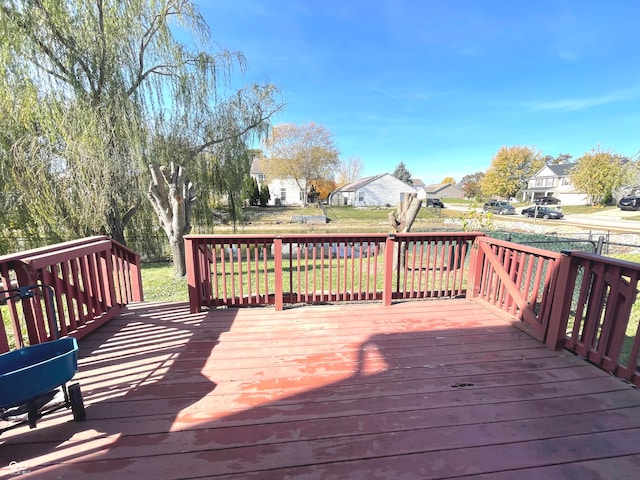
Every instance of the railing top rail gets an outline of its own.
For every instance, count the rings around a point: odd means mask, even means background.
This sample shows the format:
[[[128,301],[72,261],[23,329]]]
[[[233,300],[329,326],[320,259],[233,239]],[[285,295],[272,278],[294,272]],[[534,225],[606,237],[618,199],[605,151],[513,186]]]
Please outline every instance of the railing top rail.
[[[365,239],[370,239],[383,241],[390,236],[394,236],[398,238],[458,238],[462,237],[472,239],[481,236],[486,236],[481,232],[409,232],[392,234],[386,233],[324,233],[280,234],[252,234],[222,235],[213,234],[209,235],[205,234],[194,234],[186,235],[184,238],[188,240],[193,240],[234,243],[244,243],[252,241],[271,241],[275,239],[281,239],[287,241],[295,240],[306,241],[321,239],[324,240],[348,240],[359,241]]]
[[[225,234],[224,235],[214,234],[190,234],[184,236],[185,239],[190,240],[211,241],[220,242],[231,242],[236,243],[243,240],[244,242],[252,240],[268,241],[279,237],[279,235],[269,234],[233,234],[229,235]]]
[[[548,258],[557,259],[562,258],[563,254],[530,246],[519,244],[504,240],[502,240],[485,236],[480,238],[478,241],[504,247],[510,249],[532,254],[544,258]]]
[[[609,257],[602,256],[595,254],[576,250],[574,251],[563,251],[562,253],[574,258],[579,258],[595,262],[597,262],[625,269],[640,271],[640,263]]]
[[[277,239],[287,242],[300,242],[298,243],[317,241],[327,242],[334,241],[361,241],[365,240],[384,241],[388,236],[388,234],[367,233],[361,234],[328,234],[321,233],[317,234],[262,234],[250,235],[246,234],[238,235],[206,235],[201,234],[193,235],[188,235],[184,237],[187,240],[216,243],[243,243],[262,242],[271,243]]]
[[[21,260],[27,257],[32,257],[38,255],[42,255],[89,244],[105,240],[111,241],[110,237],[102,235],[104,236],[95,236],[74,240],[37,248],[0,256],[0,263],[5,263],[13,261]]]
[[[300,242],[317,240],[322,241],[334,241],[338,240],[343,241],[352,241],[357,242],[365,240],[371,240],[383,242],[388,236],[388,234],[382,233],[369,233],[353,234],[349,233],[337,234],[326,234],[321,233],[317,234],[292,234],[280,235],[276,238],[280,238],[285,241],[300,241]]]
[[[44,253],[37,255],[21,258],[22,262],[30,265],[32,268],[37,269],[54,264],[71,260],[82,256],[104,251],[109,251],[111,248],[111,240],[107,238],[88,244],[75,246],[68,248]]]
[[[399,238],[422,238],[426,237],[435,238],[458,238],[462,237],[470,239],[474,239],[477,237],[483,237],[487,235],[482,232],[476,232],[473,231],[469,232],[403,232],[392,234]]]
[[[107,237],[111,242],[113,247],[114,246],[130,255],[137,257],[139,257],[139,254],[130,248],[123,244],[109,237]]]

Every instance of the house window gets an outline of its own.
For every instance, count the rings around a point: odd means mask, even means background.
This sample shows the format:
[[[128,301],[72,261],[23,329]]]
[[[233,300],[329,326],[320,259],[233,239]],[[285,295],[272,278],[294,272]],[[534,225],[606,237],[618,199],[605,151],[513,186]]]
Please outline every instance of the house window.
[[[565,185],[570,185],[570,178],[568,177],[563,177],[562,180],[562,185],[567,186]]]
[[[281,202],[285,202],[286,200],[286,188],[281,188],[280,194],[280,198]]]
[[[363,191],[359,191],[358,194],[358,203],[364,203],[364,200],[365,196]]]
[[[537,187],[542,186],[542,179],[540,178],[536,178],[535,181],[535,186]]]
[[[260,182],[264,182],[266,179],[266,174],[262,173],[260,173],[256,175],[258,181]]]
[[[553,186],[554,180],[553,178],[546,178],[545,181],[545,186]]]

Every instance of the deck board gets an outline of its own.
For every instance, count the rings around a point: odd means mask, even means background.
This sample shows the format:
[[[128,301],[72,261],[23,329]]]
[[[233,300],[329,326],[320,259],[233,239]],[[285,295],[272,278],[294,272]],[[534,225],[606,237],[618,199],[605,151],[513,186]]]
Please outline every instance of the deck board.
[[[127,311],[82,340],[79,379],[84,393],[88,420],[76,424],[66,410],[41,420],[37,429],[20,428],[0,436],[0,473],[8,478],[17,476],[7,465],[18,461],[23,478],[274,479],[388,478],[392,479],[461,478],[472,476],[496,480],[510,478],[636,478],[640,459],[640,392],[567,352],[553,352],[478,303],[461,299],[399,303],[386,308],[378,304],[349,304],[292,308],[278,313],[273,308],[225,309],[190,315],[186,304],[142,304],[130,306]]]

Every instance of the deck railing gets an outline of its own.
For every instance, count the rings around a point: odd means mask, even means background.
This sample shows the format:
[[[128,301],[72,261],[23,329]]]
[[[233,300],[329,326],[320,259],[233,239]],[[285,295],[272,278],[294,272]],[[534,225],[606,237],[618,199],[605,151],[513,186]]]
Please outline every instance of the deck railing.
[[[394,299],[424,298],[464,296],[466,292],[466,269],[469,264],[470,246],[481,233],[437,233],[371,234],[346,234],[258,236],[238,235],[231,236],[191,235],[186,237],[187,271],[191,312],[198,312],[202,307],[274,304],[277,309],[282,309],[284,304],[382,300],[387,305]]]
[[[139,256],[124,246],[105,236],[95,236],[0,257],[0,290],[7,290],[34,285],[49,285],[54,291],[53,307],[40,292],[29,298],[8,300],[0,312],[0,353],[15,347],[43,342],[54,338],[47,319],[54,314],[58,321],[59,335],[69,335],[81,338],[119,313],[126,304],[143,299]],[[6,315],[9,319],[10,329],[5,327]],[[0,300],[4,300],[8,295],[4,293]]]
[[[640,387],[640,303],[637,298],[640,273],[640,264],[582,252],[568,252],[563,258],[558,274],[557,289],[554,298],[554,307],[550,313],[550,321],[546,343],[551,348],[565,348],[583,357],[618,377],[623,378]],[[634,321],[634,331],[628,326]]]
[[[515,320],[514,324],[524,329],[540,341],[544,341],[546,335],[549,317],[556,287],[558,269],[562,254],[487,237],[480,237],[475,244],[474,266],[470,278],[470,297],[478,298],[499,309]]]
[[[197,312],[203,307],[273,304],[280,310],[284,304],[378,300],[387,305],[396,299],[449,298],[464,296],[477,299],[498,309],[515,324],[552,348],[566,348],[586,358],[618,376],[640,385],[640,331],[628,333],[630,317],[637,323],[640,312],[636,296],[640,265],[580,252],[558,253],[490,238],[476,232],[466,233],[430,233],[341,235],[221,236],[192,235],[186,238],[188,286],[191,312]]]

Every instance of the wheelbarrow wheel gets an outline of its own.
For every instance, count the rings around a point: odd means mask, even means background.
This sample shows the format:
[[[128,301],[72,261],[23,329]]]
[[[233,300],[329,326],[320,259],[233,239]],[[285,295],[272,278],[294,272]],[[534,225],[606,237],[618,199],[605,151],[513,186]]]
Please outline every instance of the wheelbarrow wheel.
[[[78,422],[86,419],[86,414],[80,386],[78,383],[68,386],[69,400],[71,407],[74,420]]]

